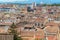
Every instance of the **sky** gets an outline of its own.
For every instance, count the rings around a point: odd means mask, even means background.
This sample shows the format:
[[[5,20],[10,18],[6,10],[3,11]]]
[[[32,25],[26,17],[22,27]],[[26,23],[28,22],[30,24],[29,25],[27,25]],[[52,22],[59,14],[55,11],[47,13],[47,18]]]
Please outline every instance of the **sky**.
[[[38,4],[42,2],[43,3],[49,4],[52,3],[50,4],[55,3],[60,3],[60,0],[0,0],[0,2],[13,2],[11,3],[15,2],[26,3],[30,3],[34,2],[38,3]]]

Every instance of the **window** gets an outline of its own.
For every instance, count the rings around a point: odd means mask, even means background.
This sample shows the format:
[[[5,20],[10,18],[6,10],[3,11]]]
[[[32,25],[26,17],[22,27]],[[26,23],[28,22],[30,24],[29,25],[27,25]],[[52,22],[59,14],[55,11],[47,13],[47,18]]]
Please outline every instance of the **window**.
[[[43,24],[40,25],[43,26]]]
[[[35,23],[35,26],[40,26],[40,23]]]

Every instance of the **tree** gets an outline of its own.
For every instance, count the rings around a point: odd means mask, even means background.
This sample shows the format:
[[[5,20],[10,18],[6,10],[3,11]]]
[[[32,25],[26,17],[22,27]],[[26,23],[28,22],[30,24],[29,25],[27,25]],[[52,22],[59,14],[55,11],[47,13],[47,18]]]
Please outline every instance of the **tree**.
[[[16,28],[17,28],[15,24],[14,23],[10,26],[9,33],[14,35],[14,40],[22,40],[22,38],[18,36],[18,34]]]
[[[39,40],[44,40],[42,38]]]
[[[40,40],[47,40],[45,38],[41,38]]]
[[[38,38],[35,38],[35,40],[38,40]]]

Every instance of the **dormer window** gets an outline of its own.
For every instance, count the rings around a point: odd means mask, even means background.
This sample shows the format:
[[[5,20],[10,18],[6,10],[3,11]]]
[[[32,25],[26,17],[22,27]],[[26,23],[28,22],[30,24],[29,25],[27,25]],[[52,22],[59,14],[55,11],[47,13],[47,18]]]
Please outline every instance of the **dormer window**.
[[[35,26],[37,26],[37,23],[35,23]]]
[[[35,26],[40,26],[40,23],[35,23]]]

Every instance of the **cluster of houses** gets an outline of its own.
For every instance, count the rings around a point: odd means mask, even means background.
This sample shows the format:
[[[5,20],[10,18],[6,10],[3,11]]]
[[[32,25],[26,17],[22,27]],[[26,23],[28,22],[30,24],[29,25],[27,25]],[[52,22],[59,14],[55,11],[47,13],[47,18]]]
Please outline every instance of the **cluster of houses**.
[[[15,26],[17,26],[16,30],[17,28],[17,31],[23,39],[24,40],[36,40],[34,39],[39,40],[41,39],[46,40],[60,40],[60,6],[43,6],[41,5],[37,6],[37,5],[33,3],[32,5],[23,5],[11,4],[7,5],[9,4],[1,4],[0,7],[0,33],[6,33],[4,34],[8,33],[8,29],[9,29],[11,24],[14,22],[14,23],[18,25]],[[22,6],[23,6],[23,7],[22,8]]]

